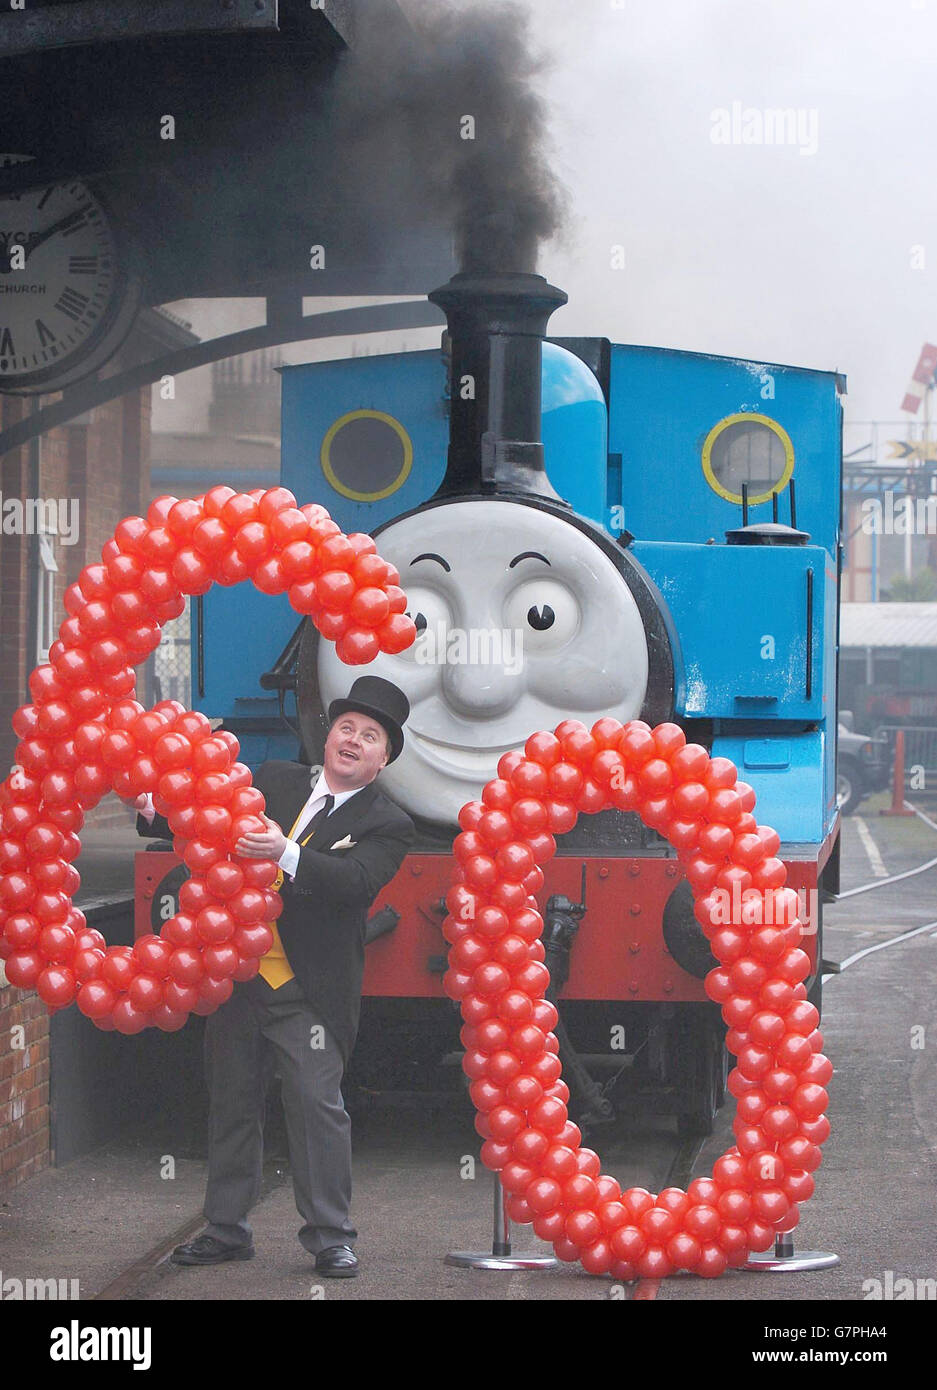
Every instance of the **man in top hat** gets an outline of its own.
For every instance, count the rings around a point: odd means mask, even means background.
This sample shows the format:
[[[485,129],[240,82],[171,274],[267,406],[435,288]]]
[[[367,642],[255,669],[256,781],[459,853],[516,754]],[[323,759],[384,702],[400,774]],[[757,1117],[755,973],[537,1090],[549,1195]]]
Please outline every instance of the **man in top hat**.
[[[274,926],[274,943],[253,980],[236,985],[231,999],[206,1019],[206,1070],[210,1097],[208,1179],[204,1211],[209,1223],[204,1233],[173,1251],[174,1264],[199,1265],[251,1258],[254,1252],[247,1214],[261,1192],[262,1134],[268,1059],[274,1054],[281,1079],[295,1200],[304,1223],[298,1238],[316,1260],[316,1271],[331,1278],[357,1275],[356,1232],[350,1220],[351,1178],[350,1120],[341,1095],[342,1076],[358,1031],[366,922],[371,903],[397,871],[415,836],[412,820],[385,797],[375,783],[381,769],[400,754],[409,704],[404,692],[379,676],[356,678],[347,698],[332,701],[322,770],[283,760],[263,763],[253,779],[267,800],[264,832],[243,836],[236,850],[243,857],[275,860],[281,868],[283,911]],[[155,816],[147,833],[166,833]]]

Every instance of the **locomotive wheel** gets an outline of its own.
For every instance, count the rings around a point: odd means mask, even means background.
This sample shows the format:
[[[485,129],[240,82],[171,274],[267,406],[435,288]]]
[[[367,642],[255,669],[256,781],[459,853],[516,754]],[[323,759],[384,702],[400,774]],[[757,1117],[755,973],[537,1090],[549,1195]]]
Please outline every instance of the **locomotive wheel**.
[[[708,1013],[697,1013],[681,1022],[675,1052],[681,1105],[677,1118],[678,1135],[682,1138],[702,1137],[712,1134],[717,1113],[724,1101],[728,1069],[728,1058],[721,1021],[711,1018]]]
[[[837,763],[836,798],[838,808],[844,816],[853,814],[857,809],[864,795],[864,789],[858,765],[853,759],[842,757]]]

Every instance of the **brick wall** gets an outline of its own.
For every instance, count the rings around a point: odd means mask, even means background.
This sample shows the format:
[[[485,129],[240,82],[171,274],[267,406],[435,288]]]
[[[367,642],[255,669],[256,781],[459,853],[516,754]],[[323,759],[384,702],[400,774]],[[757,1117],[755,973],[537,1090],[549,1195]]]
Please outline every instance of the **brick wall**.
[[[50,1060],[49,1021],[46,1008],[34,993],[4,985],[0,989],[0,1194],[49,1166],[50,1158],[49,1126],[50,1122],[49,1093]]]
[[[149,498],[150,391],[146,388],[92,410],[86,422],[72,424],[47,432],[41,440],[40,495],[44,498],[68,498],[78,503],[78,543],[55,547],[59,571],[55,578],[56,624],[65,616],[63,598],[65,589],[77,580],[84,565],[100,561],[101,550],[124,515],[145,513]],[[11,715],[27,699],[32,616],[30,607],[29,538],[19,535],[4,535],[0,530],[0,640],[4,659],[0,666],[0,775],[5,775],[14,761],[16,738],[10,727]],[[0,484],[4,498],[25,498],[30,494],[28,445],[6,454],[0,462]],[[86,825],[97,828],[128,823],[128,812],[116,798],[107,798],[87,814]],[[13,424],[29,412],[29,405],[19,398],[0,395],[0,425]],[[43,397],[44,405],[57,398]]]
[[[28,676],[26,668],[28,591],[26,555],[27,549],[20,537],[4,535],[0,532],[0,688],[0,771],[4,777],[12,763],[16,739],[10,727],[10,718],[16,707],[22,702]],[[0,460],[0,488],[4,498],[23,497],[28,493],[27,450],[22,448],[5,454]],[[22,419],[27,409],[21,399],[0,396],[0,424],[11,425]]]
[[[84,565],[99,561],[102,547],[124,515],[145,513],[149,496],[150,389],[146,388],[92,410],[82,421],[47,432],[41,440],[39,495],[44,498],[70,498],[78,501],[79,527],[76,545],[56,545],[56,628],[65,615],[63,597],[66,586],[76,581]],[[7,983],[0,964],[0,1193],[47,1167],[50,1161],[49,1018],[45,1007],[34,993],[13,988]],[[6,776],[14,760],[16,738],[9,723],[14,710],[28,699],[33,616],[30,603],[29,538],[0,531],[0,780]],[[29,445],[0,457],[0,488],[5,499],[30,497]],[[88,829],[132,823],[132,813],[113,795],[85,816]],[[0,425],[7,426],[23,418],[32,408],[23,398],[0,395]],[[19,1024],[25,1029],[23,1049],[12,1046]],[[57,398],[42,397],[43,405]]]

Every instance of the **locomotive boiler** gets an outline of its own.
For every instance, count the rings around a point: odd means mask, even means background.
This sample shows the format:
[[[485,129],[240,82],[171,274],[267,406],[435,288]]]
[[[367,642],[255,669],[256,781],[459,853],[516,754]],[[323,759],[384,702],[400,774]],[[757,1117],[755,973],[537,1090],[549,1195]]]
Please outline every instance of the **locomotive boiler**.
[[[368,531],[399,571],[420,636],[410,651],[381,656],[366,669],[401,685],[412,703],[405,752],[381,775],[382,786],[418,823],[419,842],[374,907],[355,1075],[372,1087],[435,1065],[458,1047],[458,1013],[442,989],[447,947],[441,932],[459,809],[496,776],[499,757],[564,719],[673,720],[713,754],[729,757],[757,794],[757,820],[778,830],[791,885],[802,895],[815,1003],[819,999],[822,897],[837,888],[838,822],[835,792],[836,682],[842,380],[837,374],[587,338],[547,339],[547,322],[567,296],[537,275],[469,272],[429,295],[449,320],[442,350],[349,359],[283,368],[281,482],[299,498],[324,503],[344,532]],[[581,1124],[598,1123],[643,1100],[676,1113],[681,1132],[707,1132],[723,1096],[726,1062],[723,1022],[702,987],[714,959],[693,915],[691,895],[671,846],[630,812],[585,815],[560,842],[539,896],[563,1061]],[[307,621],[299,625],[285,601],[216,587],[196,604],[193,648],[195,705],[238,735],[244,760],[254,768],[268,756],[320,760],[328,702],[346,691],[350,673]],[[173,856],[140,855],[138,923],[152,930],[151,907],[181,876]]]

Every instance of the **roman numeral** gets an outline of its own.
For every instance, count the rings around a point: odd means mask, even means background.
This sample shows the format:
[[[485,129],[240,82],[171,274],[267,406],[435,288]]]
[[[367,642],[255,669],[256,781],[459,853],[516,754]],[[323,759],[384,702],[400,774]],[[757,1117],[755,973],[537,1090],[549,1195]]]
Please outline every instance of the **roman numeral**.
[[[66,287],[54,306],[76,322],[80,318],[89,302],[89,297],[84,295],[70,287]]]
[[[99,259],[97,255],[89,255],[85,256],[71,256],[69,259],[69,273],[78,275],[96,274],[98,269],[98,261]]]
[[[56,334],[45,325],[41,319],[36,319],[35,323],[41,349],[44,348],[56,340]]]
[[[54,190],[55,186],[53,185],[46,189],[46,190],[37,206],[37,210],[41,210]]]
[[[0,356],[7,355],[11,357],[15,355],[15,350],[9,327],[4,327],[0,336]]]

